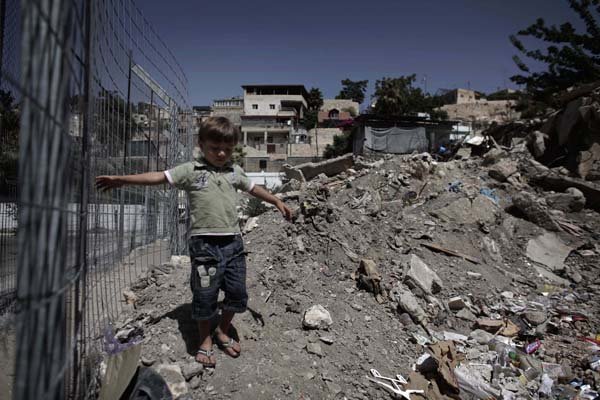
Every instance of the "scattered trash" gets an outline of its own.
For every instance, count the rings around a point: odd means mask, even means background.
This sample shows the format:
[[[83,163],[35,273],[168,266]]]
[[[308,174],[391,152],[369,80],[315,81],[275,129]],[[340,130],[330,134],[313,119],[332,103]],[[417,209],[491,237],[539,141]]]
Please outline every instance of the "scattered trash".
[[[479,190],[479,193],[491,199],[495,204],[499,204],[499,199],[495,192],[496,192],[496,190],[485,187]]]

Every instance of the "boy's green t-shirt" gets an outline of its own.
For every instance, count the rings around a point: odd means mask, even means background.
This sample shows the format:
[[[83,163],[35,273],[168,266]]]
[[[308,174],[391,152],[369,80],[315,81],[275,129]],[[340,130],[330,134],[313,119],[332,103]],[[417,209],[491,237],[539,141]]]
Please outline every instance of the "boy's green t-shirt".
[[[191,235],[214,234],[240,234],[236,207],[238,203],[237,189],[244,191],[250,191],[255,184],[247,177],[242,168],[237,165],[229,164],[220,169],[209,164],[203,159],[179,165],[165,172],[166,177],[171,185],[188,193],[189,199],[191,222]]]

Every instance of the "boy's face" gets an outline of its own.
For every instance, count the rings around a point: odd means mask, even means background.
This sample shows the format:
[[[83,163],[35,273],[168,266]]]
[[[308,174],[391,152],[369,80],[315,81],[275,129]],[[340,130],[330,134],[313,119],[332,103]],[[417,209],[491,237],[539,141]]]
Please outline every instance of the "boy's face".
[[[231,158],[235,144],[236,143],[221,142],[217,142],[210,140],[206,140],[199,143],[200,148],[205,158],[208,162],[214,166],[219,167],[223,167]]]

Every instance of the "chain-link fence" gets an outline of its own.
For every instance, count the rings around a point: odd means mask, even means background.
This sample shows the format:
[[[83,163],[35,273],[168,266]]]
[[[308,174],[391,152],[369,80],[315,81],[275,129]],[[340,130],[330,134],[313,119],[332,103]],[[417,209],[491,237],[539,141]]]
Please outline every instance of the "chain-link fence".
[[[16,331],[9,325],[0,323],[1,335],[16,336],[16,360],[13,380],[10,372],[0,373],[0,390],[12,391],[14,399],[94,398],[98,361],[102,353],[101,335],[119,316],[124,300],[122,292],[154,265],[158,265],[185,248],[186,208],[176,192],[166,187],[129,187],[105,193],[98,193],[94,187],[94,176],[160,171],[191,158],[192,137],[186,77],[172,53],[132,0],[0,0],[0,22],[2,26],[1,77],[0,188],[0,314],[15,314]],[[7,390],[1,386],[9,379]]]

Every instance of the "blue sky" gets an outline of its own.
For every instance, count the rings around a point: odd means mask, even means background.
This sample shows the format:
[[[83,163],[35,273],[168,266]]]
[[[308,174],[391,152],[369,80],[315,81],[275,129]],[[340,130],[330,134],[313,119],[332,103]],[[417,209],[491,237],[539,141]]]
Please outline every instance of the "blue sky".
[[[422,88],[426,77],[427,89],[431,93],[440,88],[469,87],[486,92],[512,85],[508,78],[518,72],[511,58],[516,52],[507,37],[534,22],[537,17],[543,17],[547,22],[556,23],[578,19],[564,0],[373,0],[369,1],[341,0],[302,1],[242,0],[218,1],[180,0],[174,1],[138,0],[137,4],[147,19],[155,26],[182,66],[190,81],[190,101],[192,105],[210,105],[213,99],[241,95],[241,85],[255,83],[297,83],[320,88],[327,99],[339,93],[341,79],[369,80],[369,99],[377,79],[416,73]]]

